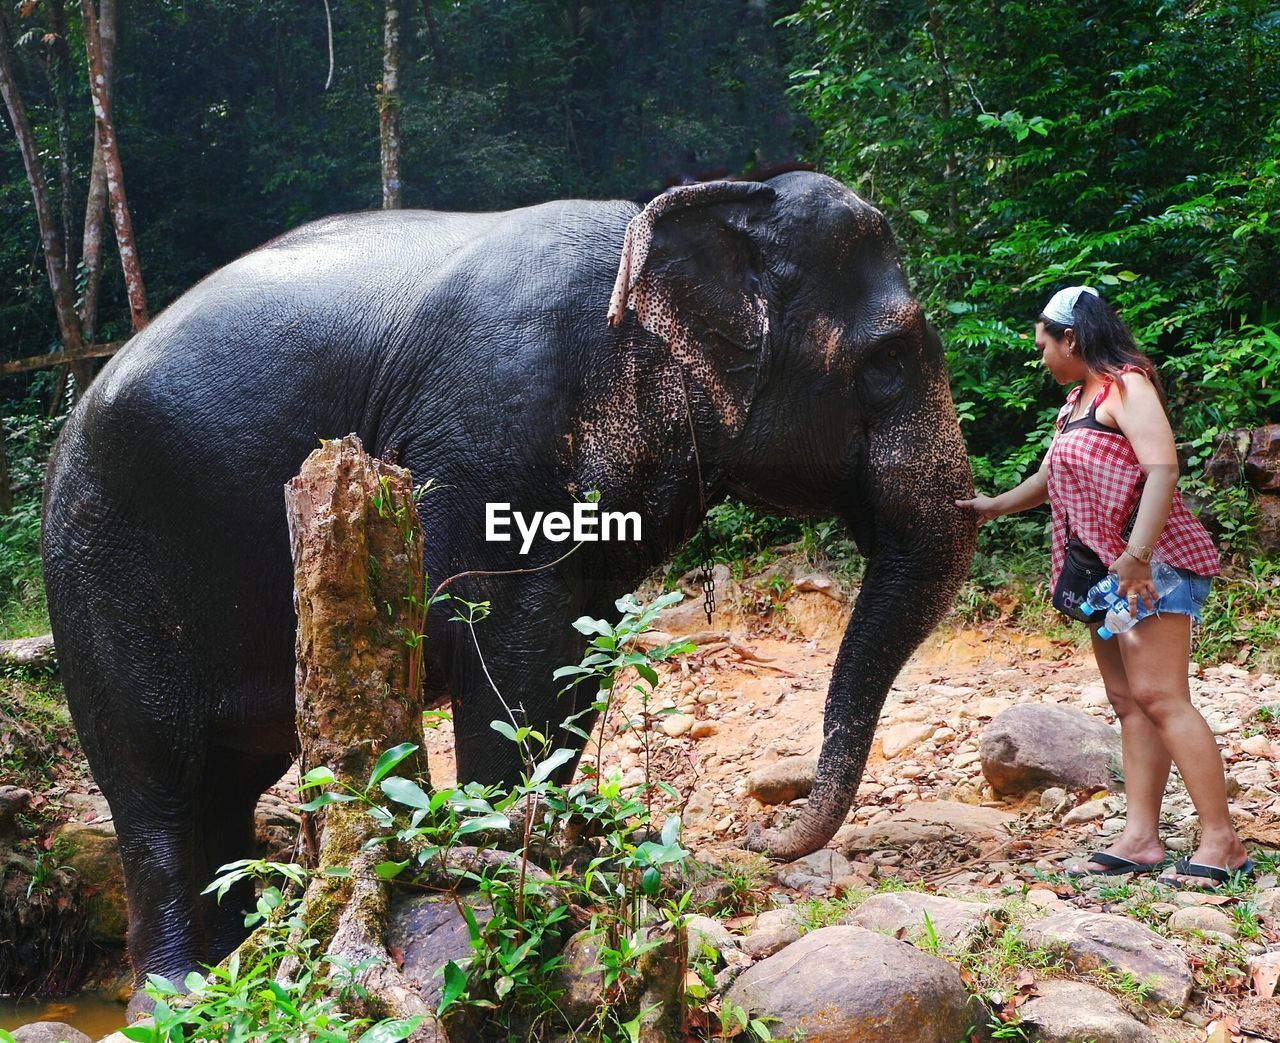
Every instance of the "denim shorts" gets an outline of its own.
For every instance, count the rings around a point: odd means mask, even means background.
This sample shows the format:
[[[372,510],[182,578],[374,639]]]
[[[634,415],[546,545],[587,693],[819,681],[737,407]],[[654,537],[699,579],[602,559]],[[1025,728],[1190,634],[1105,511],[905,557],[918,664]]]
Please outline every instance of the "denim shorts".
[[[1202,607],[1210,591],[1212,584],[1212,577],[1203,576],[1174,566],[1182,580],[1170,593],[1159,599],[1156,605],[1156,614],[1168,612],[1189,615],[1197,622],[1202,622]]]

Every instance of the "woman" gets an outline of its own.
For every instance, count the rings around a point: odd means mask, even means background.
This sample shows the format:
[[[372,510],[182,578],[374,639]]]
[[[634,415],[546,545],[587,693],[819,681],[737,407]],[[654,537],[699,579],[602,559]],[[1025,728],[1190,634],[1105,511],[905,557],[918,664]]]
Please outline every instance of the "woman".
[[[1109,565],[1132,612],[1141,603],[1157,610],[1107,641],[1091,628],[1093,652],[1121,729],[1127,811],[1126,826],[1108,849],[1094,853],[1072,875],[1146,873],[1159,869],[1166,857],[1158,831],[1160,808],[1171,762],[1176,763],[1198,814],[1202,831],[1199,847],[1159,878],[1170,886],[1219,887],[1236,871],[1252,877],[1253,865],[1230,820],[1222,762],[1212,733],[1189,699],[1190,620],[1200,620],[1200,608],[1219,569],[1216,549],[1206,531],[1187,509],[1176,489],[1178,469],[1174,440],[1155,367],[1136,347],[1129,331],[1091,287],[1077,286],[1057,291],[1036,320],[1035,342],[1051,375],[1061,385],[1078,383],[1058,416],[1056,435],[1037,474],[999,496],[957,501],[957,506],[976,511],[981,522],[1050,502],[1053,526],[1053,584],[1061,571],[1068,529]],[[1182,582],[1158,602],[1149,564],[1153,552],[1179,571]]]

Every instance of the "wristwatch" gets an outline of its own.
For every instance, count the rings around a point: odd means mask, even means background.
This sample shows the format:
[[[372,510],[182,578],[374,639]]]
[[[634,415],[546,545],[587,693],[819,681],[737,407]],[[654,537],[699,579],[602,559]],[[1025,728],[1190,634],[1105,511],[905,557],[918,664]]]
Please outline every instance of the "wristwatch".
[[[1151,547],[1147,546],[1138,546],[1130,545],[1125,548],[1125,552],[1140,562],[1149,565],[1153,551]]]

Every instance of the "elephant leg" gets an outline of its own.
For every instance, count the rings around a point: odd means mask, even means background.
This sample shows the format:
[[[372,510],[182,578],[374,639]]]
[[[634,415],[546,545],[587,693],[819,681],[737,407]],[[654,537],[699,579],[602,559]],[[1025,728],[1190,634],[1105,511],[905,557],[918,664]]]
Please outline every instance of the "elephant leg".
[[[528,768],[527,759],[531,753],[539,760],[547,754],[539,748],[522,749],[492,728],[492,721],[532,727],[549,739],[548,751],[566,746],[581,752],[582,740],[561,728],[562,722],[591,700],[586,685],[560,696],[564,682],[551,677],[556,667],[579,662],[586,642],[570,623],[579,613],[566,611],[500,620],[496,613],[474,627],[481,655],[468,635],[456,644],[450,668],[457,780],[510,785]],[[522,592],[504,594],[511,605],[548,604]],[[555,773],[559,782],[570,778],[576,765],[576,757]],[[580,728],[590,725],[585,718],[577,723]]]
[[[196,825],[200,842],[201,863],[195,883],[197,892],[202,891],[218,875],[221,867],[236,860],[254,857],[256,852],[255,808],[260,795],[283,775],[290,762],[289,756],[253,754],[216,748],[211,753],[205,777],[211,782],[205,787]],[[199,896],[198,913],[206,939],[209,961],[220,961],[248,936],[243,917],[255,908],[256,890],[253,881],[247,880],[234,885],[219,902],[213,894]]]
[[[114,810],[129,907],[128,949],[136,980],[142,983],[148,974],[159,974],[180,986],[186,974],[208,962],[209,955],[196,901],[199,858],[199,838],[180,797],[139,785],[129,806]]]

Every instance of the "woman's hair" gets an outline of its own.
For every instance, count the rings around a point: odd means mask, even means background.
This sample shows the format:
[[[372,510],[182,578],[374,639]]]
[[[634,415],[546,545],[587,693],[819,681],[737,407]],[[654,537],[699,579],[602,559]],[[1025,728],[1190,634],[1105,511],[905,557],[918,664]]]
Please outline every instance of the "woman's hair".
[[[1109,305],[1096,294],[1080,293],[1072,311],[1073,321],[1070,327],[1054,321],[1041,312],[1035,321],[1043,324],[1045,332],[1060,340],[1068,328],[1074,329],[1075,343],[1081,359],[1091,372],[1112,378],[1123,391],[1118,378],[1125,367],[1135,367],[1142,371],[1153,384],[1162,404],[1167,408],[1163,387],[1154,364],[1136,345],[1131,333]]]

